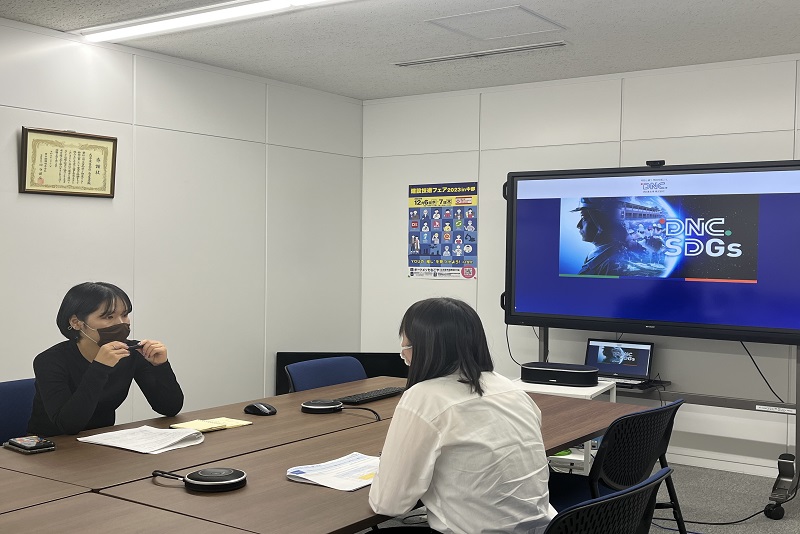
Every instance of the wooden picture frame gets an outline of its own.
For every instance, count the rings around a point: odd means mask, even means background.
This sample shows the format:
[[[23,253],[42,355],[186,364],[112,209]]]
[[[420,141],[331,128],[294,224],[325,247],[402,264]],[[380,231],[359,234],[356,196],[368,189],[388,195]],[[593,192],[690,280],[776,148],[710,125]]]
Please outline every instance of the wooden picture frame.
[[[19,186],[19,193],[54,194],[114,198],[117,138],[82,133],[22,127],[22,135]]]

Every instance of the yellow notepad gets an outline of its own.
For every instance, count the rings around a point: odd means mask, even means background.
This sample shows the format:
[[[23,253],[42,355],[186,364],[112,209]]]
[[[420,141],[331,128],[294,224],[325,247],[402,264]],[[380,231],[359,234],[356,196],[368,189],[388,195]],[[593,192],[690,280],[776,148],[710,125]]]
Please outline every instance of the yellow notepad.
[[[252,421],[238,420],[225,417],[218,418],[201,420],[193,420],[181,423],[172,424],[169,428],[187,428],[197,430],[201,432],[207,432],[243,426],[252,424]]]
[[[207,419],[204,421],[211,423],[224,425],[224,428],[234,428],[253,424],[252,421],[242,420],[233,419],[225,417],[218,417],[220,418]]]

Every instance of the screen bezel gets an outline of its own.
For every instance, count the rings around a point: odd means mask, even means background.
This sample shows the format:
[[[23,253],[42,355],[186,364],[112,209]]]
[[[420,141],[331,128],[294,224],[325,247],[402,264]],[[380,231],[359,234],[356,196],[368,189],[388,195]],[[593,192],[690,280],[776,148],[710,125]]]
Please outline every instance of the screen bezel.
[[[504,193],[507,203],[505,292],[501,299],[506,325],[532,326],[608,332],[628,333],[769,343],[774,344],[800,345],[800,330],[694,323],[621,319],[606,317],[582,316],[516,312],[514,302],[515,296],[516,256],[515,245],[517,238],[516,217],[517,205],[516,201],[518,186],[521,181],[574,178],[600,178],[654,175],[687,174],[714,174],[772,170],[776,171],[787,170],[800,171],[800,160],[733,163],[582,169],[543,171],[509,172],[504,187]]]

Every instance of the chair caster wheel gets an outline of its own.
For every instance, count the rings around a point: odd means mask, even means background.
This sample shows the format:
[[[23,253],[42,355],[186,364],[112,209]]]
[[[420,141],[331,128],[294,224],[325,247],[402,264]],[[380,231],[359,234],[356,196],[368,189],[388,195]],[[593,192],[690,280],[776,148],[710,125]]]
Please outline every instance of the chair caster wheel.
[[[764,515],[769,518],[775,520],[779,520],[784,517],[785,511],[781,505],[774,503],[770,503],[765,507],[764,511]]]

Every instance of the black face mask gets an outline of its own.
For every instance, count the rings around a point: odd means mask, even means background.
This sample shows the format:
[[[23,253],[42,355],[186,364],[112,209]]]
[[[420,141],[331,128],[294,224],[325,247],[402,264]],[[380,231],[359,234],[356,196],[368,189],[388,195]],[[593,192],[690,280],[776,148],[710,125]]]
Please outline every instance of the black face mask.
[[[115,325],[98,329],[94,329],[86,324],[87,327],[97,332],[100,338],[96,341],[83,332],[88,338],[95,342],[99,347],[113,341],[120,341],[125,342],[128,338],[130,334],[130,325],[126,323],[120,323]]]

